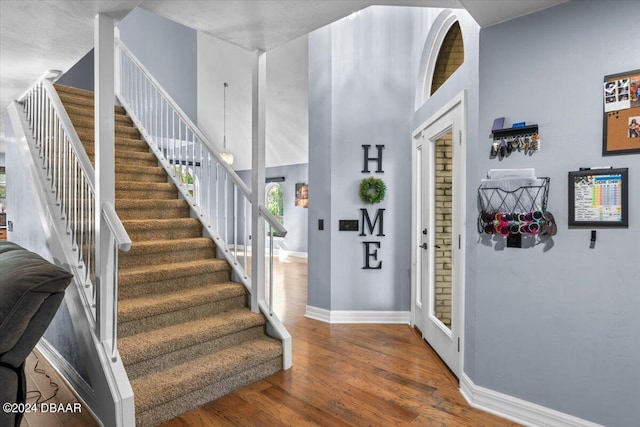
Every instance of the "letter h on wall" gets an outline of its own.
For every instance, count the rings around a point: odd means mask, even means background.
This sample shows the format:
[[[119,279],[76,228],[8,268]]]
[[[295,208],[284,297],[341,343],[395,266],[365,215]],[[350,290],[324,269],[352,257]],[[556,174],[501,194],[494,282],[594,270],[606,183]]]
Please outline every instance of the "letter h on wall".
[[[363,168],[362,173],[370,173],[369,168],[369,162],[374,161],[377,163],[376,173],[383,173],[383,164],[382,166],[383,157],[382,150],[384,149],[384,145],[376,145],[377,153],[377,157],[369,157],[369,150],[372,145],[361,145],[364,151],[363,162]]]

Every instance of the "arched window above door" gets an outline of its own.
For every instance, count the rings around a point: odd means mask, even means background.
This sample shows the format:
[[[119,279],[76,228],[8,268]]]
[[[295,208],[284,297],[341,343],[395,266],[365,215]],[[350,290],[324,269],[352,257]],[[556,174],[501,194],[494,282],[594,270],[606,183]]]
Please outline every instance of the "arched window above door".
[[[456,70],[461,66],[464,61],[464,46],[461,29],[458,20],[451,25],[441,45],[438,54],[432,78],[430,95],[433,95]]]
[[[443,10],[434,21],[426,39],[421,58],[418,79],[416,83],[415,106],[416,110],[444,84],[464,62],[464,44],[462,30],[457,17],[452,10]]]

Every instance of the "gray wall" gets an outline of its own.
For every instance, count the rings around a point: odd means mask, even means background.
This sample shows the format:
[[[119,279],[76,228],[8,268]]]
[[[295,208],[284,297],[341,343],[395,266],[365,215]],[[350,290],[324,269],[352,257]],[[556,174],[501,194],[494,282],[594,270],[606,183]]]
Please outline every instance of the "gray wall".
[[[332,310],[408,311],[410,307],[410,229],[410,225],[411,131],[413,80],[412,60],[415,9],[373,7],[362,11],[352,19],[344,19],[310,34],[310,88],[309,92],[310,116],[310,160],[309,305]],[[338,231],[338,220],[343,219],[360,219],[360,208],[368,208],[372,219],[378,208],[384,209],[384,236],[361,236],[354,232]],[[366,206],[358,197],[359,182],[364,178],[375,175],[385,180],[387,187],[386,199],[379,204]],[[383,175],[361,173],[363,162],[363,144],[384,145]],[[381,270],[364,270],[364,240],[382,242],[377,256],[382,262]],[[319,217],[325,220],[325,231],[316,230]]]
[[[68,70],[58,79],[57,83],[92,91],[94,90],[94,51],[92,48],[84,57]]]
[[[7,151],[7,203],[10,208],[7,212],[7,221],[13,221],[13,231],[8,232],[8,240],[14,242],[54,263],[54,260],[47,242],[48,230],[42,223],[42,215],[34,214],[39,212],[38,196],[33,187],[41,183],[32,181],[27,171],[27,166],[23,161],[8,114],[4,114],[4,128]],[[80,351],[67,306],[64,300],[62,304],[44,335],[45,339],[69,362],[88,384],[91,384],[85,365],[80,355]]]
[[[265,168],[265,178],[282,177],[286,178],[284,182],[279,182],[283,190],[284,200],[284,225],[288,232],[284,240],[284,249],[299,252],[308,252],[308,213],[309,209],[295,206],[295,185],[300,182],[304,183],[308,183],[308,164],[299,164]],[[251,188],[251,170],[237,171],[238,176],[242,179],[249,188]],[[242,230],[239,230],[238,241],[243,242]]]
[[[469,143],[468,179],[476,186],[489,168],[534,167],[538,175],[551,177],[548,208],[558,221],[558,233],[550,244],[532,248],[499,250],[476,241],[468,253],[473,265],[467,272],[467,297],[466,312],[467,336],[465,370],[476,384],[611,427],[639,426],[640,416],[640,265],[638,258],[640,235],[640,155],[601,157],[603,75],[639,69],[639,57],[634,47],[640,39],[640,26],[637,19],[638,2],[574,1],[506,23],[482,29],[480,40],[480,110],[477,143]],[[567,229],[567,173],[586,166],[629,167],[630,212],[629,229],[599,229],[595,249],[589,249],[590,229]],[[506,116],[508,122],[525,121],[539,124],[543,150],[529,157],[516,153],[501,162],[489,159],[490,131],[494,117]],[[469,235],[473,236],[477,206],[469,203]]]
[[[309,183],[308,278],[308,305],[326,309],[331,309],[331,266],[332,182],[332,156],[333,152],[332,133],[332,65],[332,26],[326,26],[309,34]],[[319,230],[318,221],[324,221],[324,230]]]
[[[143,64],[176,102],[193,122],[197,124],[197,31],[140,8],[136,8],[125,17],[118,25],[121,40]]]

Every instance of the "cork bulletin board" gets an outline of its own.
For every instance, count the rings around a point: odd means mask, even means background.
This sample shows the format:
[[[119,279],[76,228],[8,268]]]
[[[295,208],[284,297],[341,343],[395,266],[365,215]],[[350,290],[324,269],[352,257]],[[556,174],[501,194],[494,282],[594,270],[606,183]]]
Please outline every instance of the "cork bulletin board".
[[[604,114],[603,133],[603,155],[614,155],[640,153],[640,69],[628,72],[605,76],[603,87]]]

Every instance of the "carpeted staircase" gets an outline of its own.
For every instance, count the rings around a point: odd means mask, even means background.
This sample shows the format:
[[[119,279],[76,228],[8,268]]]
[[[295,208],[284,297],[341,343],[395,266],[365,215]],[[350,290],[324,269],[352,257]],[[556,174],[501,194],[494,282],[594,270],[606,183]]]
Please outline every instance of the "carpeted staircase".
[[[119,304],[118,315],[119,351],[134,391],[137,426],[154,425],[215,399],[231,391],[282,370],[282,343],[265,335],[265,317],[248,309],[248,295],[243,285],[231,281],[230,267],[225,260],[216,258],[216,247],[211,239],[202,237],[202,226],[198,219],[191,218],[188,203],[178,197],[177,187],[167,181],[166,175],[122,107],[115,107],[115,137],[116,209],[133,243],[131,250],[121,254],[119,266]],[[94,125],[93,92],[57,85],[56,89],[90,158],[94,162]]]

